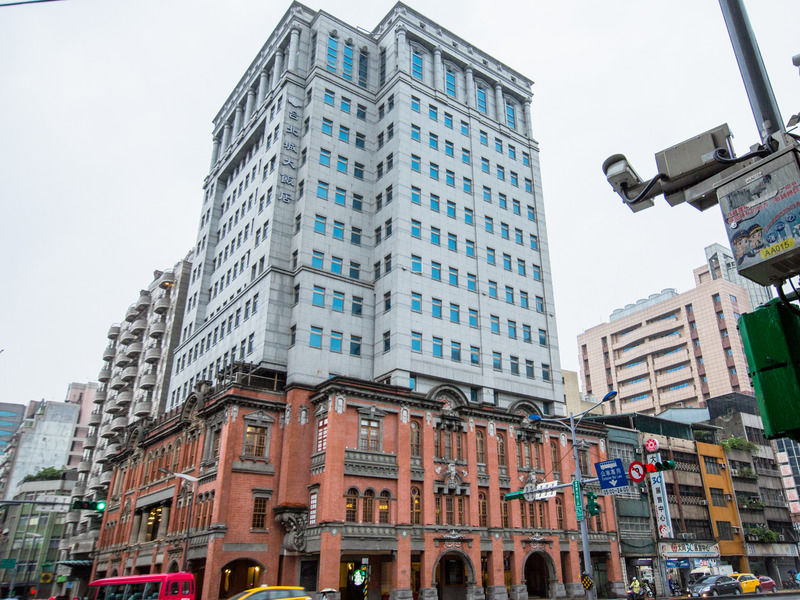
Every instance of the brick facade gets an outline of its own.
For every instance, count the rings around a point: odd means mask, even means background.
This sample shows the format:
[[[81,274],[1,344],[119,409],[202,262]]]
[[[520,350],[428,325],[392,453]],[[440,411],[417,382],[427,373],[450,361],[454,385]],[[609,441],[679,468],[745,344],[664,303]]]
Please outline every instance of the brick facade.
[[[360,380],[334,378],[312,389],[282,386],[280,380],[236,374],[213,389],[207,386],[196,393],[179,409],[131,433],[125,450],[117,457],[93,577],[180,570],[190,511],[188,568],[196,574],[202,599],[224,598],[255,584],[303,585],[309,590],[332,588],[348,600],[357,596],[371,600],[410,598],[499,598],[580,596],[580,540],[570,488],[543,502],[503,501],[503,494],[520,489],[529,479],[569,481],[574,468],[567,430],[530,425],[526,417],[534,408],[522,402],[508,410],[471,406],[455,387],[444,385],[426,395]],[[590,523],[591,547],[601,593],[617,594],[622,581],[612,503],[601,496],[602,514]],[[593,426],[581,426],[578,432],[588,465],[606,457],[605,432]],[[193,487],[158,469],[199,478],[191,510],[188,501]]]

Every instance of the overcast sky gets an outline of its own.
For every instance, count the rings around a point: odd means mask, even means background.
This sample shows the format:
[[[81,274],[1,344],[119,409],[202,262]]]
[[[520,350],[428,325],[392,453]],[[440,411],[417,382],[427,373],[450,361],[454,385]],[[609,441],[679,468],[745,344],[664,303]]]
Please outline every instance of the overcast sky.
[[[211,147],[211,120],[288,7],[288,0],[68,0],[0,9],[0,349],[0,401],[63,400],[69,382],[96,380],[109,324],[119,320],[155,270],[171,267],[194,243]],[[511,2],[408,0],[408,4],[456,34],[534,80],[534,137],[539,140],[562,366],[577,369],[577,334],[607,319],[611,310],[670,286],[684,292],[693,286],[691,270],[704,262],[703,247],[716,240],[727,244],[718,207],[701,213],[688,206],[669,208],[661,198],[655,207],[634,216],[611,191],[600,168],[608,155],[622,151],[643,178],[655,175],[654,153],[727,121],[740,155],[759,139],[718,4],[715,0],[623,1],[534,0]],[[800,109],[800,77],[790,58],[800,52],[800,3],[796,0],[750,0],[746,5],[784,120]],[[388,0],[356,1],[306,2],[352,24],[371,30],[394,4]]]

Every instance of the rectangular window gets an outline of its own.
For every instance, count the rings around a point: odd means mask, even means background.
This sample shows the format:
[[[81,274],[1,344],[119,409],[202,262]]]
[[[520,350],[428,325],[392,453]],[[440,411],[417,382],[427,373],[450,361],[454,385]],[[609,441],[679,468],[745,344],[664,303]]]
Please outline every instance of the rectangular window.
[[[464,218],[465,224],[473,225],[473,218],[474,214],[472,209],[464,207]]]
[[[457,235],[452,233],[448,233],[448,249],[452,251],[457,251]]]
[[[332,120],[323,117],[322,122],[322,133],[328,135],[332,135],[332,128],[333,124]]]
[[[480,362],[480,348],[475,346],[470,346],[470,363],[477,366]]]
[[[328,200],[328,184],[322,181],[318,181],[317,192],[317,197],[324,200]]]
[[[432,316],[435,318],[441,318],[442,314],[442,303],[441,299],[436,298],[432,298]]]
[[[326,217],[319,215],[315,215],[314,230],[316,233],[325,234],[326,226]]]
[[[422,333],[418,332],[413,332],[412,330],[411,335],[411,348],[412,352],[420,353],[422,350]]]
[[[411,292],[411,310],[414,312],[421,312],[422,295],[417,292]]]
[[[434,121],[438,121],[438,110],[437,106],[429,105],[429,118]]]
[[[420,112],[420,99],[414,96],[411,96],[411,103],[410,105],[412,110],[416,112]]]
[[[487,93],[485,88],[479,86],[477,89],[477,107],[480,112],[487,115]]]
[[[353,296],[351,306],[351,311],[352,315],[357,316],[361,316],[363,311],[363,297]]]
[[[315,326],[311,326],[309,343],[310,347],[315,348],[321,348],[323,328]]]
[[[330,166],[331,155],[330,151],[324,149],[320,149],[319,161],[320,165],[325,166]]]
[[[450,303],[450,321],[454,323],[460,323],[460,306],[454,303]]]
[[[340,104],[340,110],[346,113],[350,113],[351,107],[351,100],[348,98],[342,97]]]
[[[445,140],[445,154],[450,157],[454,157],[454,143],[448,140]]]
[[[324,103],[333,106],[334,104],[334,99],[335,95],[333,91],[326,89],[325,88],[323,97]]]
[[[411,255],[411,260],[412,272],[417,273],[422,273],[422,260],[420,256],[416,255]]]
[[[421,172],[421,158],[418,156],[412,154],[411,157],[411,167],[412,171],[419,172]]]
[[[453,286],[458,286],[458,269],[450,266],[449,271],[449,284]]]
[[[547,334],[546,330],[542,329],[538,330],[539,343],[540,345],[545,346],[547,345]]]
[[[456,362],[460,362],[461,358],[461,346],[460,342],[455,341],[451,340],[451,360]]]
[[[494,351],[492,354],[493,368],[496,371],[502,371],[502,353]]]
[[[359,449],[369,451],[378,451],[380,448],[380,421],[376,419],[371,419],[362,417],[360,421],[359,430]]]
[[[432,337],[432,353],[434,357],[441,358],[443,355],[443,343],[442,338],[438,337]]]
[[[423,77],[423,58],[421,52],[415,49],[412,49],[412,76],[417,79],[421,81]]]
[[[325,303],[324,301],[325,297],[325,288],[316,285],[313,287],[312,300],[312,305],[319,307],[324,307]]]
[[[437,135],[432,133],[429,133],[429,147],[435,150],[438,150],[439,144]]]
[[[312,253],[312,267],[320,269],[324,268],[323,267],[324,257],[324,253],[319,251],[314,250]]]
[[[341,353],[342,349],[342,345],[343,335],[341,332],[332,331],[330,341],[330,351],[334,352]]]
[[[349,276],[354,279],[360,279],[360,263],[352,261],[350,261]]]
[[[253,509],[251,525],[251,529],[266,529],[267,507],[268,498],[264,497],[255,497],[253,501]]]
[[[466,121],[461,121],[460,124],[460,130],[463,135],[468,136],[469,134],[469,125]]]
[[[543,362],[542,367],[542,379],[545,381],[550,381],[550,365],[548,364],[544,364]]]
[[[432,260],[431,267],[431,278],[437,281],[441,281],[441,264]]]
[[[361,356],[361,336],[351,335],[350,354],[354,356]]]
[[[344,304],[345,294],[340,291],[334,291],[332,301],[332,310],[339,312],[343,312],[344,308]]]
[[[477,278],[476,274],[471,273],[467,273],[467,287],[468,291],[477,292]]]

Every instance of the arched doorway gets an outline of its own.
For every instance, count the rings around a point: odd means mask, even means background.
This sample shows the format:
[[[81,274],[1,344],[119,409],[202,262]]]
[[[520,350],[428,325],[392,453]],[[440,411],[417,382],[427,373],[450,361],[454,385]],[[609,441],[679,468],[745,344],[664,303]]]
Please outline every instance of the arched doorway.
[[[550,585],[554,577],[554,570],[551,559],[546,553],[537,551],[530,554],[526,560],[524,570],[524,575],[529,598],[548,598],[551,596],[550,591]]]
[[[463,600],[467,595],[468,586],[475,585],[474,569],[468,557],[460,552],[452,551],[441,555],[433,571],[439,600]]]
[[[217,598],[226,598],[248,589],[261,585],[265,574],[265,567],[260,563],[252,559],[245,558],[232,561],[222,567],[220,575],[220,585]]]

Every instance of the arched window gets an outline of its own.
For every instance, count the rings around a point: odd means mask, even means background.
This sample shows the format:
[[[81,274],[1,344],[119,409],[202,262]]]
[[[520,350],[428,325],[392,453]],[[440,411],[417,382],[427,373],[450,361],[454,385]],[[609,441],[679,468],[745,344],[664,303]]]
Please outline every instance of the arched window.
[[[420,426],[417,421],[411,421],[410,448],[410,452],[411,456],[417,457],[421,457],[421,435]]]
[[[480,112],[487,115],[487,93],[486,88],[478,84],[476,93],[477,101],[477,107]]]
[[[502,433],[497,433],[497,443],[498,465],[501,466],[507,466],[506,452],[505,435]]]
[[[455,71],[449,66],[445,66],[445,90],[448,95],[453,98],[457,97],[456,96],[456,78]]]
[[[374,523],[374,499],[375,495],[374,491],[370,490],[365,490],[363,497],[362,522],[365,523]]]
[[[421,81],[422,81],[423,77],[423,57],[422,53],[420,49],[416,47],[412,47],[412,56],[411,73],[413,77]]]
[[[485,440],[484,433],[480,430],[476,430],[476,446],[477,462],[481,464],[486,464]]]
[[[357,522],[358,497],[360,492],[355,488],[350,488],[346,495],[346,507],[345,522]]]
[[[564,529],[564,516],[563,501],[561,496],[556,496],[555,501],[556,512],[557,526],[558,529]]]
[[[390,523],[390,504],[391,494],[387,489],[381,492],[379,499],[378,505],[379,515],[379,523],[383,523],[386,524]]]
[[[484,527],[488,527],[488,506],[487,497],[485,492],[480,492],[478,496],[479,523],[479,526]]]
[[[421,523],[422,500],[420,491],[418,487],[411,487],[411,523],[414,525],[420,525]]]

